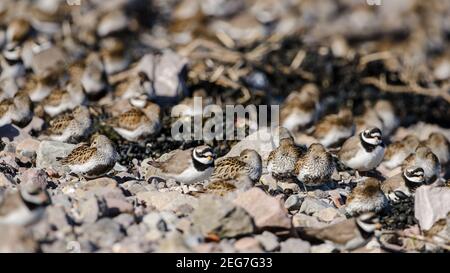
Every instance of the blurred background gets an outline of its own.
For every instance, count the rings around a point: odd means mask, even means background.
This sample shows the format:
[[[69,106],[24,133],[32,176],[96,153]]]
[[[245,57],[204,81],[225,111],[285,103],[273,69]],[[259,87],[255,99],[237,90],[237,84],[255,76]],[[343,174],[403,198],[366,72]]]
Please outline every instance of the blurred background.
[[[42,64],[32,64],[20,50],[25,50],[25,41],[30,39],[37,44],[51,43],[62,49],[65,68],[76,62],[83,62],[90,53],[107,51],[129,57],[129,64],[137,63],[144,54],[169,49],[186,58],[189,67],[186,71],[186,94],[190,95],[198,90],[207,90],[208,94],[221,96],[224,101],[261,104],[278,104],[289,92],[309,82],[318,84],[331,112],[343,104],[352,107],[356,113],[363,111],[361,107],[363,101],[382,97],[395,100],[401,113],[407,107],[413,114],[411,122],[418,118],[449,126],[449,119],[450,35],[450,1],[389,0],[320,0],[158,0],[1,0],[0,5],[0,47],[8,63],[23,61],[26,70],[38,74],[52,65],[58,57],[50,57]],[[13,93],[27,82],[16,77],[12,84],[2,64],[1,92]],[[18,17],[30,23],[30,28],[16,42],[11,36],[11,29]],[[121,77],[109,79],[110,87],[114,90]],[[110,37],[120,42],[118,47],[111,46]],[[13,58],[14,52],[22,57]]]
[[[430,132],[439,132],[450,138],[450,0],[445,0],[77,0],[0,0],[0,162],[0,188],[13,189],[24,181],[31,181],[52,194],[52,203],[46,211],[49,216],[32,230],[8,227],[8,232],[0,230],[0,253],[4,244],[11,251],[40,251],[44,252],[87,251],[139,252],[146,251],[187,251],[180,230],[188,236],[194,207],[190,188],[148,179],[146,163],[177,149],[187,149],[206,143],[213,147],[214,154],[219,158],[246,147],[257,148],[251,141],[238,144],[238,140],[190,141],[173,139],[171,111],[176,104],[188,105],[185,115],[190,121],[198,113],[191,98],[200,96],[204,105],[280,105],[281,111],[290,114],[296,110],[310,117],[295,134],[296,142],[308,145],[317,141],[310,126],[347,108],[351,136],[355,128],[381,127],[387,144],[415,135],[418,141],[429,139]],[[63,124],[79,105],[85,105],[92,119],[93,131],[107,136],[115,145],[119,156],[116,177],[103,177],[93,186],[78,186],[78,179],[72,180],[57,168],[56,151],[68,154],[73,146],[46,141],[46,129],[54,127],[52,121],[62,117]],[[266,208],[279,222],[272,227],[290,227],[291,221],[283,208],[292,207],[291,214],[327,224],[339,214],[333,207],[330,220],[319,221],[298,211],[304,200],[299,197],[291,198],[295,188],[282,187],[269,175],[278,197],[252,196],[248,204],[258,204],[263,222],[267,221]],[[104,122],[134,108],[149,111],[160,131],[153,136],[137,141],[127,141]],[[199,224],[222,221],[226,224],[213,230],[234,228],[253,231],[253,219],[227,203],[215,202],[203,205]],[[415,224],[413,207],[420,208],[412,197],[396,205],[382,220],[385,229],[404,229]],[[420,213],[427,221],[437,215],[430,204],[447,214],[448,187],[440,195],[424,192]],[[211,235],[196,250],[201,252],[234,250],[235,242]],[[274,237],[276,248],[303,253],[305,243],[295,238],[301,249],[281,246],[294,233],[285,229]],[[338,180],[328,194],[320,190],[311,206],[323,200],[342,206],[341,191],[334,191]],[[156,211],[177,206],[177,215],[155,213],[156,203],[160,203]],[[424,250],[415,237],[407,238],[415,244],[403,243],[407,248]],[[241,244],[252,248],[257,240],[246,236]],[[248,129],[245,118],[235,119],[236,127]],[[398,174],[391,170],[378,168],[386,178]],[[283,198],[295,202],[284,206],[272,205]],[[344,170],[345,180],[351,181],[353,174]],[[138,193],[148,192],[149,199],[136,197]],[[434,149],[445,153],[446,142]],[[197,244],[197,237],[186,237],[189,242]],[[343,197],[351,193],[350,187],[345,186]],[[20,120],[12,120],[21,112],[26,112]],[[131,124],[139,118],[124,118]],[[217,215],[211,214],[211,207],[220,211]],[[154,196],[166,201],[149,201]],[[15,194],[18,204],[24,200]],[[174,236],[163,237],[170,230]],[[277,235],[283,240],[280,248]],[[295,116],[286,120],[301,120]],[[415,234],[421,234],[417,225]]]

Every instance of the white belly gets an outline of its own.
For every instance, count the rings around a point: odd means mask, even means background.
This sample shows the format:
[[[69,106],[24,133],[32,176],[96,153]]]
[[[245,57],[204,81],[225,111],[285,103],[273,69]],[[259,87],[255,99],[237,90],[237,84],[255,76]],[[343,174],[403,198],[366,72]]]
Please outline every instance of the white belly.
[[[29,94],[30,99],[34,102],[38,102],[43,100],[45,98],[50,94],[52,90],[50,87],[46,86],[42,86],[33,91]]]
[[[9,113],[7,113],[2,117],[0,119],[0,127],[11,123],[12,122]]]
[[[212,167],[209,168],[201,172],[197,171],[192,165],[191,167],[181,173],[177,175],[171,175],[170,177],[181,183],[188,184],[192,184],[194,183],[203,181],[209,178],[212,174],[214,168]]]
[[[79,165],[69,165],[70,168],[73,173],[81,174],[84,173],[88,172],[97,166],[99,163],[92,159],[91,159],[86,162],[86,163]]]
[[[440,166],[439,164],[435,165],[430,162],[425,161],[421,160],[417,160],[416,163],[416,165],[422,167],[424,171],[424,175],[427,182],[428,181],[434,176],[438,178],[440,175]]]
[[[70,132],[69,134],[68,130],[66,130],[62,133],[64,134],[58,135],[51,135],[50,138],[52,140],[60,142],[66,142],[70,137]]]
[[[369,200],[364,201],[360,200],[356,200],[352,202],[345,207],[346,212],[351,215],[359,214],[367,212],[378,212],[382,210],[387,204],[387,200],[382,193],[381,193],[374,197],[373,197]]]
[[[440,150],[432,149],[432,152],[438,157],[440,164],[446,164],[448,162],[449,158],[449,153],[446,149]]]
[[[147,130],[145,130],[149,128],[147,126],[141,125],[136,129],[132,131],[121,128],[114,128],[114,130],[118,133],[124,138],[129,141],[136,141],[143,135],[151,133]]]
[[[85,89],[87,93],[93,93],[95,94],[100,92],[104,87],[104,85],[102,81],[99,81],[92,79],[88,74],[84,75],[81,81],[83,86]]]
[[[70,109],[70,104],[68,103],[62,103],[56,106],[44,106],[44,111],[52,117],[53,117],[65,111]]]
[[[347,166],[353,169],[360,171],[368,171],[376,168],[381,162],[384,156],[385,147],[377,146],[373,151],[369,153],[367,152],[362,148],[360,148],[357,154],[352,158],[346,162],[344,162]]]
[[[401,165],[407,156],[403,153],[398,153],[393,156],[392,156],[390,160],[384,162],[384,164],[387,168],[392,169],[393,169]]]
[[[43,208],[38,208],[32,211],[28,210],[25,206],[23,206],[5,216],[0,219],[0,224],[8,224],[12,225],[25,226],[30,224],[34,222],[39,219],[39,217],[43,214],[44,210]]]
[[[296,112],[298,113],[293,113],[288,116],[283,122],[282,126],[288,129],[289,130],[293,130],[297,128],[297,127],[301,127],[304,126],[309,123],[313,120],[313,115],[311,111],[311,113],[301,112]]]
[[[105,70],[107,73],[108,74],[114,74],[123,70],[127,67],[129,63],[127,59],[125,57],[122,61],[112,60],[105,61]]]
[[[326,147],[328,147],[334,144],[342,139],[346,139],[350,137],[352,134],[352,130],[343,130],[333,129],[323,138],[320,141],[320,143]]]

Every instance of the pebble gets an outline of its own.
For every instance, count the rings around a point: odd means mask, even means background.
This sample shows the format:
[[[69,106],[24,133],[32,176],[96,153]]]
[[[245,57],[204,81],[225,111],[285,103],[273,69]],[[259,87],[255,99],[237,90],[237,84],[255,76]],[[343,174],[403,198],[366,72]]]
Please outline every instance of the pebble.
[[[171,192],[145,191],[147,192],[140,192],[136,195],[138,200],[143,202],[147,204],[148,206],[152,206],[159,211],[167,210],[168,211],[175,211],[181,206],[186,204],[194,208],[198,205],[198,199],[191,196],[180,193],[175,191]]]
[[[207,196],[200,198],[198,206],[192,214],[193,228],[199,230],[203,235],[216,234],[221,238],[226,237],[233,237],[241,235],[250,234],[254,231],[254,228],[251,217],[244,209],[240,208],[225,200],[210,196]]]
[[[290,238],[280,243],[280,248],[281,246],[280,252],[285,253],[309,253],[311,248],[310,244],[307,242],[300,239],[294,238]]]
[[[179,185],[178,182],[177,182],[173,179],[168,179],[166,182],[165,186],[168,188],[170,188],[175,187]]]
[[[115,222],[112,218],[102,218],[94,223],[89,224],[83,227],[83,233],[82,237],[85,236],[91,243],[100,248],[111,249],[114,243],[118,242],[120,240],[125,236],[119,223]]]
[[[163,212],[152,212],[144,216],[142,220],[148,227],[150,231],[156,230],[163,233],[174,230],[175,228],[176,223],[178,219],[174,214],[170,212],[165,211]]]
[[[308,215],[312,215],[319,212],[324,209],[332,206],[326,202],[322,201],[322,200],[311,197],[306,197],[303,201],[299,212],[304,213]]]
[[[318,220],[317,217],[311,216],[302,213],[298,213],[294,215],[292,219],[292,223],[294,227],[302,227],[321,228],[327,225],[325,223]]]
[[[295,194],[297,195],[290,195],[286,200],[284,204],[284,206],[287,210],[291,211],[294,210],[298,210],[302,204],[303,200],[303,198],[299,195]]]
[[[125,172],[129,169],[127,167],[120,164],[121,163],[116,162],[116,163],[113,168],[114,171],[119,172]],[[119,176],[119,173],[118,175],[119,177],[123,177],[124,176]]]
[[[126,229],[135,223],[135,219],[133,215],[128,213],[122,213],[113,218],[113,220],[120,224],[123,229]]]
[[[263,174],[260,179],[261,184],[262,184],[267,187],[268,191],[271,192],[275,192],[278,188],[277,182],[275,178],[271,177],[273,176],[269,174]]]
[[[161,240],[156,251],[158,252],[167,253],[177,253],[184,252],[182,253],[192,252],[191,248],[187,245],[181,233],[175,231],[167,234],[164,239]]]
[[[4,169],[8,169],[9,172],[13,174],[15,174],[15,170],[14,172],[13,169],[17,170],[19,169],[19,165],[17,164],[15,155],[13,153],[5,152],[4,151],[0,153],[0,163],[2,164],[1,168]]]
[[[31,66],[35,74],[41,76],[45,75],[51,71],[54,71],[57,67],[61,67],[65,65],[67,59],[63,51],[59,48],[55,46],[50,47],[50,48],[42,50],[37,53],[33,55],[32,62]]]
[[[46,210],[47,215],[48,219],[48,223],[54,228],[59,231],[60,231],[65,234],[72,232],[72,226],[66,213],[63,207],[59,205],[55,205],[57,206],[49,206]]]
[[[140,192],[148,191],[148,185],[146,186],[142,185],[144,184],[140,182],[142,181],[132,180],[131,180],[120,184],[120,186],[121,188],[129,192],[130,194],[135,195]]]
[[[185,81],[182,72],[187,64],[187,59],[170,50],[163,50],[162,54],[158,55],[152,54],[148,54],[142,57],[137,67],[136,71],[145,73],[151,82],[152,82],[151,89],[147,91],[150,96],[156,100],[167,101],[167,100],[174,101],[178,100],[185,95]]]
[[[166,183],[164,182],[160,182],[157,184],[157,188],[158,190],[166,188]]]
[[[19,177],[21,183],[26,184],[30,183],[40,187],[40,188],[45,189],[47,186],[48,182],[48,178],[47,174],[44,170],[36,168],[29,168],[21,173]]]
[[[59,240],[51,243],[46,243],[41,245],[42,251],[44,253],[79,253],[79,248],[78,244],[74,241]]]
[[[0,212],[5,210],[4,194],[29,185],[45,188],[52,199],[41,220],[28,227],[0,225],[0,252],[260,252],[302,252],[325,253],[336,251],[331,243],[313,245],[296,237],[296,228],[321,228],[344,220],[345,197],[351,193],[355,173],[340,167],[332,175],[332,182],[306,194],[298,181],[278,181],[266,172],[267,156],[279,143],[279,135],[267,128],[262,128],[241,140],[218,140],[175,141],[171,135],[170,107],[183,99],[206,91],[205,105],[215,101],[223,105],[281,105],[285,96],[318,75],[317,82],[328,84],[324,90],[338,90],[337,94],[320,93],[324,113],[337,110],[349,99],[358,101],[352,109],[359,114],[365,104],[360,99],[378,100],[376,93],[359,94],[360,84],[347,78],[340,87],[339,74],[378,47],[377,40],[349,44],[349,36],[359,40],[362,28],[366,37],[379,32],[377,21],[383,22],[384,33],[397,33],[403,16],[413,29],[417,28],[414,10],[414,1],[390,1],[378,9],[366,9],[346,0],[344,17],[334,13],[340,6],[331,1],[301,1],[295,9],[291,0],[274,1],[210,0],[153,1],[150,13],[155,16],[148,25],[148,8],[135,1],[120,0],[84,6],[89,10],[80,16],[78,9],[62,8],[64,1],[33,1],[32,5],[53,18],[71,18],[66,23],[34,25],[40,18],[29,18],[33,23],[33,30],[17,44],[20,52],[18,60],[2,62],[0,81],[0,102],[29,85],[30,73],[40,79],[59,68],[67,70],[74,60],[101,71],[98,89],[87,79],[96,80],[83,70],[86,77],[78,87],[101,92],[87,101],[94,118],[94,131],[108,136],[115,144],[119,157],[113,171],[101,178],[81,180],[72,174],[55,159],[70,153],[76,145],[46,140],[42,133],[48,126],[48,116],[40,117],[43,110],[38,98],[32,95],[34,118],[24,127],[9,124],[0,127]],[[149,161],[166,159],[173,150],[190,148],[203,144],[211,145],[217,158],[235,156],[245,149],[256,149],[263,158],[263,176],[254,185],[223,196],[209,195],[202,184],[181,185],[150,166]],[[417,236],[437,231],[437,235],[427,238],[450,237],[449,187],[421,186],[412,197],[391,204],[390,210],[379,214],[383,229],[390,229]],[[104,120],[132,108],[130,98],[118,98],[119,85],[138,75],[142,88],[131,88],[159,104],[163,109],[161,133],[137,143],[125,141],[103,124]],[[386,138],[389,143],[414,132],[423,141],[432,132],[441,132],[450,139],[450,130],[438,126],[448,123],[448,105],[441,98],[433,98],[433,111],[428,111],[430,99],[426,96],[413,103],[406,114],[402,94],[394,97],[387,93],[382,96],[400,103],[398,117],[412,117],[413,126],[396,128],[395,134]],[[441,52],[450,27],[438,28],[428,45],[435,54],[424,55],[422,45],[408,53],[411,68],[423,63],[429,84],[437,87],[450,76],[450,63]],[[102,49],[110,38],[126,41],[124,56],[127,67],[111,68]],[[399,239],[393,235],[387,240],[402,244],[397,251],[442,252],[438,246],[408,238]],[[306,129],[291,133],[297,143],[306,146],[318,141]],[[11,45],[5,26],[0,32],[0,48],[9,50]],[[376,237],[367,246],[354,251],[383,252]],[[0,0],[0,14],[11,17],[9,7],[13,0]],[[442,11],[423,4],[424,14],[436,14],[436,20],[441,22]],[[376,168],[384,178],[396,174],[400,169],[389,170],[383,165]],[[403,62],[386,62],[387,71],[401,71]],[[63,75],[55,88],[67,89],[66,82],[72,80]],[[377,63],[368,63],[367,69],[379,74]],[[236,128],[244,128],[246,119],[237,117]],[[199,26],[209,39],[197,39]],[[305,32],[300,40],[292,35],[300,30]],[[272,37],[269,48],[265,48],[265,37]],[[248,66],[255,63],[264,62],[264,67]],[[30,41],[38,37],[38,48]],[[89,62],[84,58],[91,55],[96,57]],[[238,61],[243,53],[248,61]],[[437,122],[429,125],[420,119]],[[295,13],[297,9],[302,11],[302,17]],[[246,125],[253,130],[254,122]]]
[[[335,249],[335,248],[332,244],[326,243],[322,243],[324,244],[316,245],[311,246],[311,253],[332,253]]]
[[[253,188],[247,191],[239,193],[233,203],[243,208],[252,216],[256,226],[261,229],[270,228],[284,228],[289,229],[291,226],[291,221],[288,216],[287,211],[279,198],[272,197],[268,195],[258,188]]]
[[[415,208],[414,206],[415,216],[419,223],[420,227],[424,230],[429,230],[437,220],[445,218],[450,211],[450,187],[445,187],[421,186],[416,190],[415,197]]]
[[[37,140],[32,138],[28,138],[19,142],[16,147],[16,152],[17,154],[25,157],[32,158],[36,157],[36,154],[40,144],[40,141]]]
[[[252,237],[245,237],[240,239],[235,242],[234,247],[237,251],[242,252],[251,252],[253,253],[262,251],[260,243],[258,240]]]
[[[72,207],[72,200],[68,195],[57,192],[52,195],[51,198],[53,204],[57,204],[62,207],[67,211],[71,209]]]
[[[121,213],[133,213],[134,207],[133,209],[133,205],[129,202],[127,200],[124,196],[119,196],[121,197],[106,197],[105,199],[106,205],[108,209],[108,215],[113,217]]]
[[[20,253],[20,252],[24,253],[35,252],[38,248],[38,243],[34,240],[30,231],[25,228],[9,225],[0,225],[0,252],[5,253],[5,252]]]
[[[106,214],[107,208],[105,202],[105,200],[100,198],[96,196],[92,196],[85,201],[81,202],[80,207],[80,215],[84,223],[94,223],[101,217]]]
[[[11,186],[15,183],[14,182],[12,178],[10,178],[10,176],[3,173],[0,173],[0,188],[6,188]]]
[[[219,16],[221,17],[230,16],[236,13],[241,9],[243,8],[245,4],[243,0],[225,1],[227,0],[204,0],[206,1],[201,1],[201,8],[204,14],[211,16]]]
[[[261,234],[254,237],[260,242],[263,247],[265,251],[271,252],[277,250],[279,247],[278,237],[272,233],[268,231],[265,231]]]
[[[39,145],[37,152],[36,159],[36,167],[43,169],[53,169],[59,172],[68,172],[67,168],[61,166],[60,162],[58,162],[56,158],[61,157],[65,157],[74,149],[75,145],[71,144],[54,141],[42,141]]]
[[[301,191],[300,187],[297,183],[285,182],[279,182],[278,180],[277,184],[279,188],[280,188],[283,193],[288,194],[297,193]]]
[[[130,225],[127,229],[126,227],[126,232],[129,237],[141,238],[145,236],[145,235],[148,231],[148,226],[144,223],[140,222],[142,223]]]
[[[117,253],[147,253],[152,252],[154,251],[154,247],[151,243],[143,241],[142,242],[142,238],[126,237],[124,239],[119,242],[114,244],[112,248],[112,252]]]
[[[124,193],[119,187],[117,181],[111,178],[103,177],[94,180],[90,180],[85,183],[77,184],[75,186],[75,195],[77,199],[87,199],[91,197],[112,198],[125,199]]]
[[[340,213],[339,212],[337,209],[330,207],[323,209],[320,211],[314,214],[318,219],[324,222],[330,222],[339,216]]]

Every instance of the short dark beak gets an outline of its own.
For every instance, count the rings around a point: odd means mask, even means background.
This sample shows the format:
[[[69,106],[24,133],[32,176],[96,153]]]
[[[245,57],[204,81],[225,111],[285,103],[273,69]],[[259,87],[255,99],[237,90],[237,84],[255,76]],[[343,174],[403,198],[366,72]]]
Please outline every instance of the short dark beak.
[[[408,197],[406,194],[400,191],[395,191],[394,194],[401,199],[407,199]]]

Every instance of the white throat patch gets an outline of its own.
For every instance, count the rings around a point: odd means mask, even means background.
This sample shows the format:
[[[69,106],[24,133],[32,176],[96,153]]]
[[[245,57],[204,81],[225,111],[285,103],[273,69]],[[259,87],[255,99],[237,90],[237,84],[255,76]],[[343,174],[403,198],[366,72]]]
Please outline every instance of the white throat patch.
[[[376,138],[367,138],[363,132],[361,135],[363,141],[371,145],[374,145],[375,146],[380,144],[381,142],[381,140]]]

